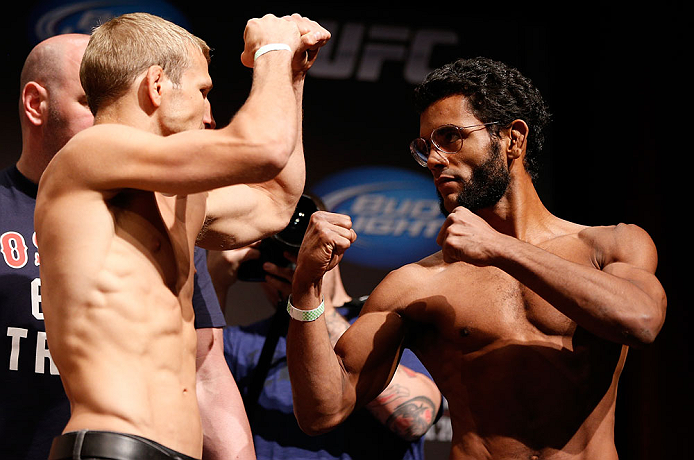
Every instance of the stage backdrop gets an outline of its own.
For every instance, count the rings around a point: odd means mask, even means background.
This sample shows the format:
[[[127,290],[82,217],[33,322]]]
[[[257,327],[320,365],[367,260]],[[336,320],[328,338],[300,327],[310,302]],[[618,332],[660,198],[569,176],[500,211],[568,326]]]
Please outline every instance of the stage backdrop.
[[[345,256],[342,269],[347,289],[354,296],[367,295],[389,271],[437,250],[434,240],[442,219],[428,172],[414,163],[408,152],[409,141],[418,135],[418,118],[412,107],[412,89],[430,70],[459,57],[487,56],[517,67],[536,84],[548,102],[553,115],[538,192],[550,211],[565,219],[592,226],[630,222],[644,227],[653,237],[660,250],[659,276],[669,293],[668,321],[655,344],[643,350],[631,350],[620,385],[616,437],[621,459],[643,460],[681,458],[690,428],[689,342],[685,339],[690,317],[674,279],[673,240],[665,211],[666,185],[673,185],[670,165],[687,165],[681,153],[667,144],[680,132],[683,121],[670,109],[668,93],[677,89],[682,71],[671,64],[669,52],[685,45],[676,19],[682,14],[672,8],[634,12],[600,3],[581,2],[550,9],[505,2],[476,6],[466,2],[421,3],[411,7],[385,2],[318,4],[311,2],[250,2],[229,6],[229,2],[75,0],[25,3],[3,17],[1,110],[0,137],[3,145],[0,168],[17,161],[21,148],[17,109],[19,70],[33,44],[56,33],[88,32],[97,22],[130,10],[148,11],[175,21],[207,41],[214,51],[210,70],[215,86],[210,96],[218,125],[226,125],[244,101],[250,86],[250,71],[241,65],[242,35],[247,19],[269,13],[280,15],[298,12],[324,24],[334,35],[306,80],[304,130],[308,190],[322,197],[334,211],[351,214],[360,238]],[[236,284],[225,310],[229,323],[246,323],[271,314],[255,284]],[[446,459],[450,431],[445,419],[428,435],[427,459]]]

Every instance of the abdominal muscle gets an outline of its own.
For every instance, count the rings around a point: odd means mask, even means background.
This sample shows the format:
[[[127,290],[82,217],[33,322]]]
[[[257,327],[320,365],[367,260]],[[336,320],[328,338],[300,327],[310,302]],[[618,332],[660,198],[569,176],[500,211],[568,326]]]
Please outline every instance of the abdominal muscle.
[[[195,363],[196,335],[193,323],[194,317],[191,302],[193,272],[192,268],[178,293],[172,292],[162,280],[162,274],[152,265],[152,258],[115,237],[100,271],[92,276],[86,275],[68,285],[73,288],[59,294],[46,291],[52,314],[46,314],[46,321],[50,326],[49,345],[54,354],[71,406],[71,417],[64,432],[84,429],[114,431],[142,436],[187,455],[199,458],[202,452],[202,434],[195,389]]]

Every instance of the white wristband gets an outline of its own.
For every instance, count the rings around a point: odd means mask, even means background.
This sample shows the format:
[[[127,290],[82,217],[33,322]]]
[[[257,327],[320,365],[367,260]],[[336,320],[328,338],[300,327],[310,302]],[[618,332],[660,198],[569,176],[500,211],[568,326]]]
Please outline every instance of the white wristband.
[[[290,295],[287,302],[287,311],[291,318],[301,321],[307,322],[314,321],[322,315],[324,311],[324,299],[322,299],[321,304],[317,308],[310,310],[302,310],[295,307],[291,304],[291,295]]]
[[[291,48],[287,44],[281,43],[272,43],[260,47],[254,54],[254,61],[258,59],[262,55],[269,52],[273,51],[282,50],[286,50],[291,52]]]

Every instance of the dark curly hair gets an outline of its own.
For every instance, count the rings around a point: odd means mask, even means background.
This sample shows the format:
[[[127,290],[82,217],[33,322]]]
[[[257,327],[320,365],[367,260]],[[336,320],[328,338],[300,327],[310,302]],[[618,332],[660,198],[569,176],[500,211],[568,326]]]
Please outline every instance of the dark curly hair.
[[[501,129],[516,119],[523,119],[530,128],[524,165],[532,180],[536,181],[540,168],[538,158],[544,143],[544,129],[551,117],[545,102],[530,80],[522,75],[518,70],[503,63],[482,57],[467,59],[461,59],[445,65],[431,72],[415,90],[415,108],[420,114],[438,100],[453,95],[461,95],[465,96],[474,115],[483,123],[500,122],[489,127],[490,134],[498,136]]]

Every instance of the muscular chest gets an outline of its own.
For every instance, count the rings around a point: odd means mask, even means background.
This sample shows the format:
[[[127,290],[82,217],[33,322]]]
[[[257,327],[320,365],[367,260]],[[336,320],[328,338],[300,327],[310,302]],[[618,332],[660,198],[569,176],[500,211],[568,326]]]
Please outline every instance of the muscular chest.
[[[418,342],[425,344],[445,342],[459,352],[473,352],[497,341],[528,341],[540,336],[556,336],[558,341],[573,332],[575,323],[525,286],[504,272],[493,267],[478,268],[459,263],[448,266],[432,277],[420,300],[410,306],[406,314],[417,324],[413,335]]]
[[[191,268],[191,251],[202,220],[202,213],[195,211],[197,203],[191,202],[185,197],[165,197],[148,192],[125,190],[111,200],[109,204],[113,214],[116,226],[116,234],[128,245],[149,259],[155,269],[159,271],[165,284],[175,291],[179,290],[182,284],[190,277]]]

